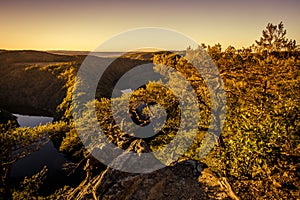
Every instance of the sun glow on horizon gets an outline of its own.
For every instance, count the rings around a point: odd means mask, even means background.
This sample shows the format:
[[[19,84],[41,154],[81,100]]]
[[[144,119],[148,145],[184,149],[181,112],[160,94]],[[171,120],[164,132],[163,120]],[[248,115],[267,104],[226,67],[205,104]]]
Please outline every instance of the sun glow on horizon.
[[[204,43],[208,45],[212,45],[220,43],[224,49],[231,45],[237,48],[248,47],[261,37],[261,32],[269,22],[277,24],[282,20],[287,30],[287,37],[300,43],[300,28],[298,25],[298,20],[300,16],[298,12],[300,1],[289,0],[285,2],[277,1],[272,2],[272,9],[268,2],[253,1],[249,2],[233,1],[217,1],[205,2],[191,1],[185,2],[168,0],[161,2],[156,0],[149,2],[142,2],[135,0],[131,0],[127,2],[117,1],[111,2],[93,1],[85,2],[75,1],[71,3],[66,1],[60,2],[56,0],[49,2],[42,2],[31,0],[25,2],[16,0],[4,2],[0,8],[1,17],[0,20],[2,26],[0,36],[0,48],[10,50],[30,49],[37,50],[66,50],[93,51],[101,44],[113,36],[122,32],[142,27],[154,27],[171,29],[182,33],[192,38],[200,44]],[[129,47],[115,47],[115,51],[121,51]]]

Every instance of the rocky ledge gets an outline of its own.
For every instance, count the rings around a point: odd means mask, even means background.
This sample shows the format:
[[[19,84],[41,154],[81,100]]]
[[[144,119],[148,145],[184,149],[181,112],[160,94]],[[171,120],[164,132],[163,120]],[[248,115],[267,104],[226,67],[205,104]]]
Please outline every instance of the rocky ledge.
[[[66,198],[67,199],[101,199],[105,200],[122,199],[146,199],[144,200],[164,199],[239,199],[233,192],[226,179],[220,178],[210,170],[208,168],[206,164],[195,160],[186,159],[182,159],[163,168],[150,173],[138,174],[119,171],[108,167],[102,172],[95,176],[92,175],[93,164],[89,164],[95,161],[91,157],[84,168],[87,172],[87,177],[77,188],[70,190]],[[118,162],[125,162],[129,160],[126,152],[118,157]],[[145,150],[146,145],[143,140],[139,142],[136,142],[136,145],[141,147]],[[137,148],[132,146],[131,146],[131,148]]]

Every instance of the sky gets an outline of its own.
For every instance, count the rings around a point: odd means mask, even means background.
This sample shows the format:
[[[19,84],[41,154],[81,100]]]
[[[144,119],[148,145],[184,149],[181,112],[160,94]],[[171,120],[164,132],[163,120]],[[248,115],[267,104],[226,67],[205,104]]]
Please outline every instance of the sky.
[[[260,38],[262,31],[268,23],[278,24],[283,21],[289,39],[295,39],[298,45],[300,41],[300,28],[299,24],[300,14],[300,1],[296,0],[265,0],[240,1],[234,0],[229,1],[215,0],[206,1],[196,0],[117,0],[88,0],[84,1],[74,0],[54,0],[50,1],[36,0],[2,0],[0,4],[0,49],[68,50],[84,50],[91,51],[101,44],[117,34],[130,30],[145,27],[154,27],[170,29],[176,31],[191,38],[197,42],[212,45],[219,43],[225,48],[230,45],[237,48],[248,47]],[[111,48],[106,51],[115,50],[122,51],[123,46]]]

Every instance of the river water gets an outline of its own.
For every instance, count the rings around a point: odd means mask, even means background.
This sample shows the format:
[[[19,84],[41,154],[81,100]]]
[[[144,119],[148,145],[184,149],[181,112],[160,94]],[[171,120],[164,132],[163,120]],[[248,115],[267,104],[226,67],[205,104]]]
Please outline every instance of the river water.
[[[18,114],[14,114],[17,118],[18,122],[21,127],[34,127],[39,125],[43,125],[49,122],[52,122],[53,120],[53,118],[52,117],[36,116],[22,115]]]
[[[66,156],[58,151],[54,146],[50,139],[41,149],[35,152],[30,155],[18,160],[11,166],[10,175],[11,179],[22,180],[25,176],[30,177],[37,173],[46,165],[48,169],[47,176],[42,187],[41,192],[45,194],[53,192],[56,189],[66,184],[69,185],[70,181],[74,183],[79,182],[82,177],[82,172],[77,173],[72,175],[73,176],[68,176],[68,173],[62,170],[64,163],[71,163]],[[39,125],[43,125],[49,122],[51,123],[54,119],[50,117],[37,116],[33,116],[13,114],[18,117],[17,120],[21,127],[34,127]]]

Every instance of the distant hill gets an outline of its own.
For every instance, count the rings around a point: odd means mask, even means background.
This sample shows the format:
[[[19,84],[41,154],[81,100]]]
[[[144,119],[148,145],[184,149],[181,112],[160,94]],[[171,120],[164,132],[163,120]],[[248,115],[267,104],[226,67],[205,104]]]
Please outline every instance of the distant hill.
[[[41,51],[27,50],[18,50],[8,51],[2,50],[4,51],[0,51],[0,63],[6,64],[15,63],[22,63],[41,62],[64,62],[77,60],[81,58],[82,60],[82,56],[80,57],[76,56],[78,57],[63,55],[59,55]]]
[[[138,51],[128,52],[116,51],[110,52],[92,51],[81,51],[63,50],[52,50],[48,51],[45,51],[52,54],[65,55],[72,55],[70,56],[79,55],[83,55],[85,56],[90,55],[103,58],[114,58],[121,57],[124,55],[132,55],[136,54],[143,55],[151,55],[153,52],[154,51]],[[180,55],[181,55],[185,54],[185,50],[181,51],[171,51]],[[159,52],[160,51],[155,51],[155,52]]]
[[[28,50],[7,51],[3,50],[0,54],[0,107],[5,109],[13,113],[49,116],[55,117],[57,107],[66,95],[66,90],[65,85],[67,80],[58,75],[71,67],[77,71],[87,55],[63,55],[40,51]],[[147,63],[152,63],[153,52],[132,52],[117,58],[108,57],[102,58],[95,56],[88,57],[94,64],[86,73],[90,75],[95,80],[99,80],[99,70],[104,72],[97,89],[97,97],[109,97],[115,84],[122,75],[134,67]],[[113,61],[107,69],[103,71],[107,64]],[[112,55],[109,51],[106,55]],[[74,50],[68,53],[75,53]]]
[[[85,55],[83,56],[92,55],[98,57],[106,57],[113,58],[121,56],[125,52],[96,52],[84,51],[80,51],[64,50],[52,50],[50,51],[46,51],[49,53],[61,55],[73,55],[71,56],[78,55]]]
[[[43,52],[30,50],[22,50],[18,51],[4,51],[0,52],[0,107],[1,107],[11,112],[23,114],[41,115],[48,116],[53,116],[57,105],[61,102],[65,95],[64,81],[56,76],[57,75],[52,72],[41,68],[51,65],[57,65],[65,63],[76,62],[80,63],[84,60],[85,56],[68,56],[52,54],[47,52]]]

